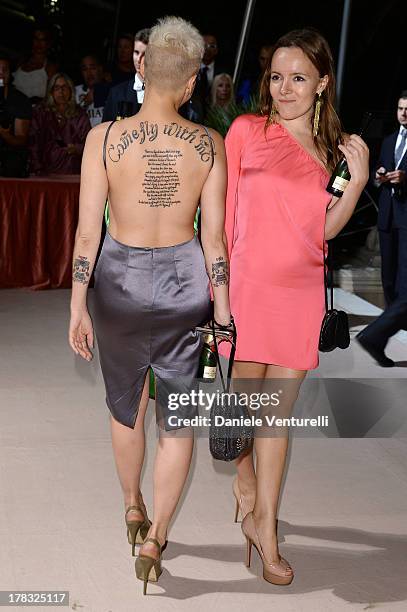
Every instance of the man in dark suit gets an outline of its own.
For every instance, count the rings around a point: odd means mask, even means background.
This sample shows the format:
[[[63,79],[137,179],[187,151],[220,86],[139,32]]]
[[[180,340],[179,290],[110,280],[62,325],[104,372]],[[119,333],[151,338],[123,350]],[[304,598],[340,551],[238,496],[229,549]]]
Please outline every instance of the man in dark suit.
[[[140,73],[140,63],[144,56],[148,42],[150,29],[143,29],[136,33],[134,40],[134,46],[133,59],[136,72],[134,78],[119,84],[111,88],[105,104],[103,115],[103,121],[113,121],[119,116],[130,116],[136,114],[140,108],[144,98],[144,87],[143,80]]]
[[[407,183],[406,179],[407,167],[407,90],[402,92],[398,101],[397,116],[400,125],[397,131],[384,139],[375,176],[375,182],[380,188],[378,221],[382,266],[382,281],[386,305],[384,312],[371,324],[358,334],[357,338],[361,346],[383,367],[392,367],[395,363],[386,356],[384,351],[389,338],[402,328],[407,329]]]

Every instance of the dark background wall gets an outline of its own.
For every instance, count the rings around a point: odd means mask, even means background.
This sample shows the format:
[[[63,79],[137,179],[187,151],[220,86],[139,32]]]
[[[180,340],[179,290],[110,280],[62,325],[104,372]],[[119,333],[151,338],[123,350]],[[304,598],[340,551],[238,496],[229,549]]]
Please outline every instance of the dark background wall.
[[[399,91],[407,88],[407,0],[353,0],[341,114],[346,130],[356,130],[364,110],[374,110],[376,117],[370,137],[378,139],[395,126],[395,105]],[[63,66],[75,79],[79,80],[78,63],[83,52],[94,50],[105,56],[111,42],[117,4],[114,0],[32,0],[23,3],[13,0],[0,0],[0,46],[5,47],[16,56],[29,46],[31,23],[24,18],[24,14],[40,18],[47,14],[55,7],[53,20],[61,26],[61,57]],[[212,32],[217,35],[221,50],[221,59],[233,69],[235,54],[247,0],[193,2],[193,0],[168,2],[157,1],[141,2],[122,0],[119,30],[132,32],[153,24],[157,18],[170,12],[189,19],[203,32]],[[268,0],[257,0],[243,68],[243,75],[255,71],[258,48],[265,41],[273,42],[282,34],[294,28],[310,25],[319,29],[327,38],[337,60],[343,5],[343,0],[272,2]]]

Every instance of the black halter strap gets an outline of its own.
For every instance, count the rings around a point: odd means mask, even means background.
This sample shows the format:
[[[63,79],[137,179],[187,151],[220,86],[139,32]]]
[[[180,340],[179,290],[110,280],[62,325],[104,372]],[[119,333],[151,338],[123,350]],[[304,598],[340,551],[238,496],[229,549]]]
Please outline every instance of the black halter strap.
[[[115,122],[115,120],[113,120],[108,127],[105,134],[103,146],[103,162],[105,170],[107,169],[106,164],[106,151],[107,141],[110,130],[112,126]]]

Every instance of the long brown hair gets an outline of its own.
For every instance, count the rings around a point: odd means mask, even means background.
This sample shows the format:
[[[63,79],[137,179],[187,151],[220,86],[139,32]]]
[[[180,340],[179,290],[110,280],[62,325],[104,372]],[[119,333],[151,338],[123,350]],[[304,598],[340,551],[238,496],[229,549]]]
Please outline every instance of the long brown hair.
[[[326,87],[321,96],[322,104],[321,108],[318,134],[314,139],[316,149],[320,157],[325,160],[327,167],[331,172],[342,155],[337,146],[342,142],[342,130],[340,121],[334,107],[335,93],[335,80],[334,65],[331,51],[326,39],[316,30],[307,27],[306,29],[294,30],[279,38],[277,42],[273,45],[269,64],[263,76],[260,87],[259,110],[260,115],[270,116],[273,102],[270,92],[271,68],[271,63],[274,53],[281,47],[299,47],[318,70],[320,78],[328,74],[329,79]]]

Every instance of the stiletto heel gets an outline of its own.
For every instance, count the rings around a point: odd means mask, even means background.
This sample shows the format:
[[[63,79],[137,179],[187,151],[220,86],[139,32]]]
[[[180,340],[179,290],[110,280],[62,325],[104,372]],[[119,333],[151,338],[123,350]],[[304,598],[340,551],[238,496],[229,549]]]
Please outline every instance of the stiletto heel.
[[[264,555],[254,520],[253,513],[249,512],[243,520],[241,528],[246,538],[247,545],[246,554],[246,566],[250,568],[251,554],[251,550],[252,544],[256,548],[261,558],[263,566],[263,578],[267,581],[275,585],[288,585],[293,581],[294,574],[288,562],[279,555],[279,562],[271,562],[267,561]]]
[[[234,522],[236,523],[238,522],[239,506],[239,502],[237,498],[236,500],[236,506]]]
[[[132,556],[135,556],[135,545],[144,543],[146,537],[151,524],[147,516],[146,510],[144,504],[139,505],[141,506],[130,506],[126,509],[125,516],[125,521],[127,529],[127,533],[128,541],[132,548]],[[142,513],[144,518],[141,520],[128,520],[127,516],[130,511],[137,511],[140,513]]]
[[[246,567],[250,567],[251,561],[251,554],[252,542],[249,537],[246,536],[247,549],[246,550]]]
[[[136,577],[143,582],[143,595],[147,595],[147,585],[148,581],[153,582],[157,582],[162,572],[161,563],[161,557],[163,549],[166,547],[167,541],[162,547],[156,538],[146,538],[144,543],[151,542],[159,549],[159,555],[158,559],[145,555],[139,554],[136,559],[135,566]]]

